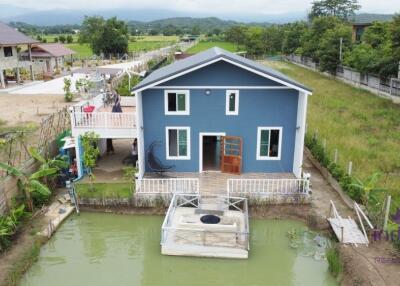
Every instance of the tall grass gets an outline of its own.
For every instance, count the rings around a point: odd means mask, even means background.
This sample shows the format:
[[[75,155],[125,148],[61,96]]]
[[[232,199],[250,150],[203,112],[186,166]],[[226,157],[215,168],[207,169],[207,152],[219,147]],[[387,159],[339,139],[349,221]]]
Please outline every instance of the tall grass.
[[[327,249],[326,254],[327,259],[329,267],[329,270],[334,277],[336,278],[340,277],[341,274],[343,270],[343,265],[337,248],[335,247],[331,247]]]
[[[372,173],[380,172],[384,174],[379,182],[379,186],[388,189],[394,198],[394,204],[400,206],[400,196],[397,192],[400,188],[400,106],[361,89],[353,87],[340,81],[292,64],[283,62],[263,62],[267,65],[277,69],[298,81],[313,89],[313,95],[309,97],[307,118],[308,132],[317,132],[319,139],[327,139],[327,151],[332,159],[336,148],[339,153],[338,164],[346,168],[349,161],[353,161],[353,176],[365,181]]]

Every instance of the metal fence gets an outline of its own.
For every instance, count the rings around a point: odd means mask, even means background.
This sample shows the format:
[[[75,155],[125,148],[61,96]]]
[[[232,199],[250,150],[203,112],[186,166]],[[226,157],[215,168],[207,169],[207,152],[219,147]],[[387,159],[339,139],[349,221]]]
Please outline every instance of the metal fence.
[[[335,76],[340,79],[344,80],[360,87],[368,90],[378,92],[389,96],[393,96],[400,97],[400,79],[394,78],[388,79],[379,77],[375,75],[371,74],[364,74],[357,71],[349,67],[343,66],[338,66]],[[290,55],[285,57],[289,61],[302,65],[314,70],[319,71],[319,65],[309,58],[296,55]]]

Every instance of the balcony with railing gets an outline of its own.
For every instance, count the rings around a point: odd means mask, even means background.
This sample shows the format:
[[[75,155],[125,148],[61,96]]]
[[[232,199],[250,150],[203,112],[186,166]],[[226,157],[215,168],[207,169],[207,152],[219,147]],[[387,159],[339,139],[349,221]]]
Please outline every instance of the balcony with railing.
[[[113,112],[112,104],[108,104],[106,99],[105,94],[100,94],[92,99],[84,100],[75,105],[70,107],[71,124],[72,136],[76,137],[87,132],[94,132],[99,135],[100,138],[132,138],[136,137],[136,112],[135,99],[134,97],[124,98],[121,99],[121,112]]]

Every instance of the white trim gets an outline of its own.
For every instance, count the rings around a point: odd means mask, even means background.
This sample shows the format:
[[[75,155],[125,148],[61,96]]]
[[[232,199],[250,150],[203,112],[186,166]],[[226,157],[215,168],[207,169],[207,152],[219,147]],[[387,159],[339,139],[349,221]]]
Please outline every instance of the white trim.
[[[295,146],[293,162],[293,172],[297,178],[301,178],[302,173],[303,157],[304,145],[305,131],[306,121],[307,107],[308,95],[304,93],[300,92],[299,93],[297,113],[296,133],[295,140]]]
[[[199,65],[197,65],[191,68],[170,76],[168,77],[147,85],[137,90],[132,92],[132,93],[136,93],[153,87],[162,83],[181,76],[196,70],[220,61],[224,61],[232,64],[252,72],[261,76],[282,84],[285,86],[304,92],[308,94],[311,94],[311,92],[307,90],[294,85],[277,78],[243,65],[238,63],[231,60],[226,59],[221,56],[215,59]]]
[[[165,90],[164,93],[164,101],[165,115],[190,115],[190,91],[188,90]],[[185,110],[183,111],[168,111],[168,94],[170,93],[176,93],[176,104],[178,107],[178,94],[185,94]]]
[[[144,138],[143,117],[143,111],[142,94],[140,91],[136,96],[136,124],[137,132],[136,132],[138,147],[138,153],[139,179],[143,178],[145,171],[146,166],[145,161],[145,155]],[[137,189],[139,186],[139,184],[137,184]]]
[[[238,115],[239,113],[239,90],[226,90],[226,115]],[[230,104],[229,103],[229,97],[233,92],[235,95],[235,109],[234,111],[230,111],[229,108]]]
[[[165,147],[166,145],[166,159],[169,160],[190,160],[191,158],[191,140],[190,131],[191,131],[190,127],[180,126],[166,126],[166,132],[165,136],[166,140]],[[177,132],[177,156],[170,156],[169,153],[169,130],[186,130],[187,132],[187,155],[185,156],[179,156],[179,132]]]
[[[282,136],[283,138],[283,128],[281,127],[273,127],[263,126],[261,127],[257,127],[257,141],[256,156],[256,160],[281,160]],[[279,130],[279,136],[278,151],[278,155],[277,157],[263,156],[260,155],[261,141],[261,131],[263,130]],[[271,136],[269,136],[269,140],[271,140]],[[269,143],[268,148],[270,145]]]
[[[203,172],[203,163],[202,165],[203,159],[203,137],[206,136],[226,136],[226,133],[224,132],[200,132],[199,135],[199,172]]]
[[[158,85],[160,86],[155,86],[148,89],[273,89],[271,90],[279,89],[283,89],[287,90],[288,89],[292,89],[291,87],[283,86],[166,86]]]

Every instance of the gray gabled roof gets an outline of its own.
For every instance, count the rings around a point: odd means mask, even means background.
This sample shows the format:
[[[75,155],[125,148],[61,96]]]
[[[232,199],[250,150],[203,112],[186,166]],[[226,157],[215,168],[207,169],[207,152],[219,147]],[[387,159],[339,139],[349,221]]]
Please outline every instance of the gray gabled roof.
[[[13,28],[1,22],[0,23],[0,45],[4,46],[11,45],[16,45],[29,44],[38,43],[38,41],[31,38],[27,36]]]
[[[155,83],[169,78],[203,64],[219,59],[219,58],[229,60],[246,67],[269,76],[303,90],[310,91],[312,90],[281,73],[275,70],[253,61],[237,55],[217,47],[214,47],[207,50],[181,60],[175,62],[171,64],[156,70],[133,88],[133,91],[142,90]]]

